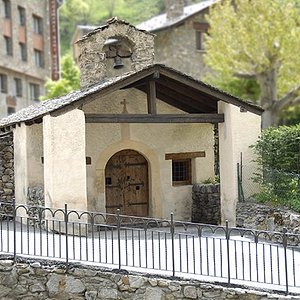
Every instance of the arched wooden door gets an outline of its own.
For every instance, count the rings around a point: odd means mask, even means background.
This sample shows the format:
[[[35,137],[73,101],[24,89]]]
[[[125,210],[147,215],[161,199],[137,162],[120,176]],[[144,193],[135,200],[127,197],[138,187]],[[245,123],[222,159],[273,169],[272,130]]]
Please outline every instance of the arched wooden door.
[[[105,173],[106,197],[106,209],[107,213],[116,213],[117,209],[119,208],[122,214],[145,217],[143,216],[148,216],[149,204],[148,170],[148,164],[146,159],[139,153],[133,150],[123,150],[118,152],[111,157],[106,166]]]

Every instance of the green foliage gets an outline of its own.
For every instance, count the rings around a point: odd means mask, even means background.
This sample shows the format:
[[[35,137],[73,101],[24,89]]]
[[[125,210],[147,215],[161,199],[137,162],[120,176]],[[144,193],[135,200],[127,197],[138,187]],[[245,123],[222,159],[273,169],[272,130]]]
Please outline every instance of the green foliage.
[[[273,119],[265,124],[276,123],[280,108],[274,100],[282,98],[290,91],[298,87],[300,80],[300,62],[298,58],[300,50],[299,35],[300,37],[299,6],[299,0],[266,0],[262,1],[242,0],[224,0],[211,7],[209,16],[207,17],[210,27],[206,43],[207,54],[204,60],[224,82],[220,86],[236,95],[243,94],[245,81],[234,81],[234,78],[253,78],[259,83],[261,104],[265,106],[266,110],[272,111]],[[285,99],[285,105],[294,100],[292,98]],[[295,99],[298,95],[293,95]]]
[[[264,168],[261,173],[256,175],[255,181],[259,183],[261,187],[260,192],[256,196],[256,200],[259,202],[264,202],[271,203],[277,205],[289,207],[294,210],[300,212],[300,175],[289,173],[284,173],[284,172],[272,169]]]
[[[300,123],[300,106],[299,104],[297,105],[292,105],[285,108],[281,111],[280,118],[280,123],[284,125],[289,125],[287,126],[295,125]]]
[[[48,80],[45,85],[47,93],[42,99],[43,100],[49,99],[61,96],[69,93],[75,90],[79,89],[80,83],[80,73],[78,68],[75,64],[71,56],[72,55],[65,55],[61,61],[61,79],[57,81]]]
[[[70,47],[71,39],[77,25],[101,25],[108,19],[114,16],[116,16],[133,24],[137,24],[149,18],[162,12],[164,8],[164,0],[66,0],[60,10],[60,23],[61,47],[62,55],[66,53]]]
[[[295,0],[285,0],[284,6],[281,0],[264,1],[234,0],[225,0],[212,7],[208,19],[211,27],[210,28],[206,46],[207,50],[206,63],[219,73],[233,76],[238,73],[250,75],[256,75],[264,72],[268,69],[276,68],[278,71],[278,86],[279,94],[282,95],[287,92],[290,88],[297,85],[300,80],[300,62],[298,58],[298,54],[300,50],[300,45],[298,38],[300,33],[299,20],[299,11],[295,5]]]
[[[238,78],[230,76],[216,76],[216,74],[212,75],[207,75],[205,79],[204,78],[205,81],[210,83],[231,94],[242,99],[250,99],[254,102],[257,103],[259,98],[260,90],[259,86],[256,80],[254,79],[248,79]]]
[[[300,124],[297,125],[288,127],[289,126],[281,126],[277,128],[270,128],[263,131],[257,142],[254,147],[256,154],[258,154],[258,161],[260,165],[268,168],[273,169],[281,170],[285,172],[294,173],[300,173]]]
[[[256,175],[254,181],[259,183],[261,187],[260,194],[256,195],[256,199],[261,202],[270,202],[276,204],[288,206],[296,211],[300,211],[300,128],[300,124],[290,127],[286,126],[282,126],[278,128],[270,128],[263,131],[257,143],[253,146],[254,150],[258,156],[258,162],[261,168],[261,172]]]
[[[215,178],[210,178],[210,177],[202,182],[204,184],[216,184],[220,183],[220,181],[219,176],[215,176]]]

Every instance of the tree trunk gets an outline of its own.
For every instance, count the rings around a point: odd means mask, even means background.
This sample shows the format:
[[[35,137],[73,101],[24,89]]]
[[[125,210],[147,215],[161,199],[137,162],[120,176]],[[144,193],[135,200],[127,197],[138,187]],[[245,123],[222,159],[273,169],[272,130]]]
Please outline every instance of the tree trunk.
[[[262,129],[268,128],[268,127],[276,125],[279,111],[276,106],[277,96],[277,87],[276,83],[277,75],[277,69],[273,69],[266,72],[257,75],[257,80],[260,86],[261,92],[260,99],[262,107],[265,111],[262,116]]]

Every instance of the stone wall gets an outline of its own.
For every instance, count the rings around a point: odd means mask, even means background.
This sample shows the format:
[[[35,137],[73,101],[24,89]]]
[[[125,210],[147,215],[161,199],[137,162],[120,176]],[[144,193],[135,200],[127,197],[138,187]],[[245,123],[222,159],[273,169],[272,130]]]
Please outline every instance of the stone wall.
[[[117,273],[110,271],[78,266],[70,268],[68,272],[63,268],[58,265],[43,265],[39,262],[34,262],[30,263],[25,261],[15,264],[10,260],[0,260],[0,299],[21,299],[25,300],[40,299],[86,299],[90,300],[105,299],[139,299],[160,300],[183,299],[208,299],[212,300],[233,299],[251,300],[282,299],[300,299],[300,296],[287,296],[277,295],[273,292],[269,293],[265,291],[261,292],[249,289],[231,288],[196,281],[180,280],[173,280],[157,277],[149,277],[138,274],[132,274]]]
[[[278,207],[270,206],[253,202],[240,202],[237,204],[237,208],[236,223],[237,227],[250,228],[259,230],[276,231],[282,232],[284,227],[291,233],[300,234],[300,215],[290,210]]]
[[[12,202],[14,198],[14,160],[13,135],[9,133],[8,135],[0,136],[0,201],[5,202]]]
[[[220,223],[220,184],[196,184],[193,186],[192,195],[193,200],[192,209],[192,222],[211,224],[216,224],[216,225]]]
[[[202,79],[211,72],[209,68],[204,61],[205,50],[197,50],[196,45],[196,32],[194,28],[194,22],[207,23],[205,16],[208,12],[207,9],[192,16],[179,26],[173,26],[167,29],[155,32],[155,62],[164,64],[168,66],[172,67],[197,79]]]
[[[137,29],[128,23],[114,19],[110,19],[106,25],[90,33],[77,42],[80,48],[79,64],[81,73],[80,79],[81,87],[85,87],[98,82],[107,77],[112,77],[124,74],[129,71],[137,71],[149,65],[153,64],[154,56],[154,35]],[[113,68],[108,68],[109,58],[110,55],[106,50],[105,43],[110,39],[117,39],[120,44],[118,47],[128,44],[126,55],[122,56],[131,56],[128,62],[131,68],[127,69],[120,68],[121,72],[115,72],[111,73]],[[119,53],[116,49],[116,55]]]

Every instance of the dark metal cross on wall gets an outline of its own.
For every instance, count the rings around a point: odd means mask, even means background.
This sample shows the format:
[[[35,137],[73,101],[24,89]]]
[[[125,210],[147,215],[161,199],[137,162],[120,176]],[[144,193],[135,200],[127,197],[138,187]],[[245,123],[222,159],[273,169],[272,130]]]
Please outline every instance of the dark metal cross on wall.
[[[127,107],[127,100],[126,99],[122,99],[124,100],[119,103],[123,105],[123,109],[122,113],[124,114],[128,114]]]

